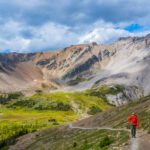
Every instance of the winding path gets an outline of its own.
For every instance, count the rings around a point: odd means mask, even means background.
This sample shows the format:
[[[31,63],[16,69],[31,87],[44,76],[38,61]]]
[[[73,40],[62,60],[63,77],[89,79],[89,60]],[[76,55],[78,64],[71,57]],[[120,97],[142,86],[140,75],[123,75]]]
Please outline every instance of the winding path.
[[[99,130],[103,130],[103,129],[115,131],[126,131],[130,132],[130,130],[122,128],[118,129],[120,128],[115,129],[117,128],[103,127],[84,127],[74,126],[71,122],[68,126],[70,127],[68,128],[75,129],[88,130],[98,129]]]

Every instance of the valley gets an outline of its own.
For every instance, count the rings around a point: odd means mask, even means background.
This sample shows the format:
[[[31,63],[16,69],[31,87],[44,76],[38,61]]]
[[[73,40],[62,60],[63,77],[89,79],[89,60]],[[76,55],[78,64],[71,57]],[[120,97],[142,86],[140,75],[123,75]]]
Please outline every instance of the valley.
[[[149,132],[150,134],[150,128],[149,124],[150,116],[150,112],[149,108],[150,104],[150,96],[143,98],[138,101],[132,102],[119,108],[113,108],[108,111],[100,112],[95,115],[80,121],[73,122],[72,125],[59,126],[59,127],[48,129],[24,136],[18,139],[18,141],[15,145],[10,147],[10,150],[17,150],[21,149],[23,150],[27,149],[31,150],[36,149],[40,150],[42,149],[51,150],[56,149],[60,150],[64,149],[73,150],[73,149],[78,150],[85,150],[89,149],[100,150],[117,150],[119,149],[126,150],[130,149],[130,147],[133,141],[130,142],[129,137],[130,139],[130,127],[127,121],[127,117],[134,111],[138,114],[140,122],[140,126],[138,128],[138,135],[142,129],[146,131],[139,134],[137,138],[141,144],[138,149],[141,150],[143,146],[148,150],[148,142],[150,139]],[[146,141],[144,142],[141,140],[145,137],[147,137]],[[137,145],[132,145],[135,147]]]

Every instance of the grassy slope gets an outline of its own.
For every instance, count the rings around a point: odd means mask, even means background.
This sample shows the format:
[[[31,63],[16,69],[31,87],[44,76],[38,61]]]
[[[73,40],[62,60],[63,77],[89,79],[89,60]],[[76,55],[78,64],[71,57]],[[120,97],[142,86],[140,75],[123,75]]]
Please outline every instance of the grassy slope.
[[[88,113],[93,106],[94,106],[98,109],[95,110],[102,111],[108,109],[111,107],[104,101],[100,98],[96,96],[90,96],[85,93],[71,93],[55,92],[57,93],[43,94],[36,94],[30,97],[25,97],[13,98],[13,100],[7,102],[2,105],[1,104],[0,115],[0,146],[2,146],[10,143],[11,139],[15,139],[15,137],[44,128],[53,127],[57,125],[62,125],[77,119],[84,113]]]
[[[0,146],[1,146],[5,145],[11,141],[10,139],[14,139],[14,138],[27,133],[33,132],[40,129],[51,127],[58,125],[66,124],[66,123],[74,120],[78,117],[71,111],[34,111],[36,110],[27,111],[23,109],[15,110],[13,109],[1,108],[0,113]],[[49,120],[54,120],[55,118],[55,121],[51,121]]]
[[[52,127],[56,125],[61,125],[71,121],[75,120],[85,113],[93,114],[99,111],[104,111],[102,110],[110,109],[112,106],[109,105],[106,98],[106,94],[117,94],[117,93],[122,91],[122,86],[118,86],[109,88],[109,87],[104,86],[100,88],[88,90],[84,92],[79,92],[67,93],[59,92],[47,94],[36,94],[30,97],[25,97],[17,99],[11,101],[4,105],[8,108],[3,109],[3,118],[7,118],[7,120],[3,119],[3,121],[1,118],[1,125],[0,127],[4,132],[1,133],[1,141],[7,141],[9,138],[21,135],[22,134],[30,132],[44,128]],[[98,132],[98,135],[96,132],[98,131],[88,131],[89,135],[87,133],[87,137],[92,135],[97,135],[96,140],[99,135],[104,133]],[[98,146],[100,141],[104,138],[105,138],[105,136],[101,136],[102,139],[96,143],[94,143]],[[114,131],[116,134],[120,134],[120,138],[122,138],[121,133]],[[113,138],[114,142],[113,141],[114,144],[117,139]],[[109,134],[111,138],[112,133],[110,132]],[[81,136],[82,138],[82,133],[85,134],[82,130]],[[8,129],[11,132],[7,132]],[[69,134],[71,135],[72,130]],[[53,120],[52,122],[48,120]],[[74,140],[71,142],[70,140],[71,144]],[[127,135],[126,138],[124,139],[127,139]],[[88,142],[87,145],[89,145]],[[14,118],[16,119],[11,119]],[[81,146],[82,148],[82,143]]]
[[[140,125],[139,128],[142,128],[150,132],[150,96],[146,96],[148,97],[141,98],[139,101],[131,101],[127,104],[119,108],[117,108],[104,112],[97,114],[87,119],[81,121],[77,123],[78,125],[83,126],[109,126],[117,128],[117,127],[122,128],[122,127],[129,128],[130,126],[128,122],[127,121],[127,117],[133,113],[131,112],[136,112],[139,118]]]
[[[116,147],[119,149],[118,147],[127,142],[129,138],[129,133],[125,132],[114,131],[104,130],[86,130],[74,129],[70,129],[67,127],[60,127],[53,129],[49,129],[35,133],[33,142],[26,147],[27,150],[31,150],[36,149],[40,150],[44,149],[49,150],[55,150],[55,149],[59,150],[63,149],[64,150],[86,150],[90,149],[97,150],[103,150],[112,149],[112,147]],[[130,103],[119,108],[117,108],[104,112],[99,113],[89,118],[80,121],[76,123],[74,123],[74,125],[86,127],[103,126],[108,126],[116,128],[129,128],[129,123],[127,122],[127,118],[133,111],[137,113],[139,117],[140,123],[140,128],[142,128],[149,132],[150,132],[150,96],[146,96],[148,97],[143,98],[139,101],[130,102]]]
[[[70,110],[74,110],[76,107],[83,112],[84,112],[92,106],[97,106],[100,110],[104,110],[110,108],[110,106],[101,98],[97,96],[88,95],[87,93],[81,92],[71,93],[55,92],[57,93],[43,94],[37,94],[33,95],[33,96],[15,100],[6,105],[8,106],[6,107],[15,108],[19,108],[21,107],[39,110],[61,110],[61,109],[65,111]],[[75,104],[75,108],[74,105],[73,104]],[[62,106],[62,107],[60,106],[61,104]]]
[[[117,147],[126,141],[126,139],[128,139],[129,134],[123,131],[119,131],[99,130],[85,130],[75,129],[71,129],[64,127],[66,128],[52,130],[47,131],[47,134],[41,135],[43,134],[37,134],[35,137],[35,141],[37,142],[34,142],[25,149],[27,150],[31,150],[35,149],[39,150],[43,149],[48,150],[86,150],[90,149],[95,150],[106,150],[111,147]]]

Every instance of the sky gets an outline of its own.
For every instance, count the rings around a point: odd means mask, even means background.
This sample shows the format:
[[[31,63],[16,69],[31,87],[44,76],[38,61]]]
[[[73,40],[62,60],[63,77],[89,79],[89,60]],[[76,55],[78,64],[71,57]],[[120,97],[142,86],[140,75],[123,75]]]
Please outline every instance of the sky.
[[[133,36],[143,36],[150,33],[150,0],[24,0],[0,0],[0,52],[31,52],[53,50],[57,49],[61,49],[70,45],[87,43],[96,42],[100,44],[110,43],[116,40],[120,37]]]

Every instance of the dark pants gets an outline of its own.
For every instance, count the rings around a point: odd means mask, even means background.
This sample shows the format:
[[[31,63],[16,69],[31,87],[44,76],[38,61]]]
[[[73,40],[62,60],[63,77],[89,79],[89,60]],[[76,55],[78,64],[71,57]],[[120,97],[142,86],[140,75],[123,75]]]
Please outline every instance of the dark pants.
[[[131,133],[132,137],[135,137],[136,135],[136,126],[132,125],[131,129]]]

